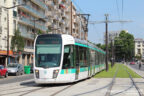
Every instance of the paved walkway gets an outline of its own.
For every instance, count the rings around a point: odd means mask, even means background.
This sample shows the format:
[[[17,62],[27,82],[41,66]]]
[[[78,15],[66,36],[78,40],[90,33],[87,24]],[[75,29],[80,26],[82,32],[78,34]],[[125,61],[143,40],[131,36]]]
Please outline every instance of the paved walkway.
[[[144,71],[134,68],[129,65],[125,65],[127,66],[138,74],[142,77],[144,78]]]

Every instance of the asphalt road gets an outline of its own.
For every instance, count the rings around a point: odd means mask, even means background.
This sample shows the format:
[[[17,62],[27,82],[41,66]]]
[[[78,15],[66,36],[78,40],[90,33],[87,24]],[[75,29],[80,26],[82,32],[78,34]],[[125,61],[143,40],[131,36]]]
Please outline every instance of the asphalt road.
[[[34,78],[33,75],[34,74],[23,74],[25,75],[16,76],[12,75],[7,77],[8,78],[0,77],[0,85],[3,84],[7,84],[12,83],[19,82],[32,79]]]
[[[139,70],[144,71],[144,65],[142,63],[141,69],[139,69],[139,65],[137,64],[133,65],[130,65],[131,67]]]

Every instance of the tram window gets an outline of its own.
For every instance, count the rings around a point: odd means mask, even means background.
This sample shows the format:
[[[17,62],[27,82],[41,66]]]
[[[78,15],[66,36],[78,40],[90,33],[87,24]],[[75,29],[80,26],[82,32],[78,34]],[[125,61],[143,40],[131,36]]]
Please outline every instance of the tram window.
[[[94,65],[95,63],[95,51],[94,50],[90,50],[90,54],[91,52],[90,57],[90,64]]]
[[[90,62],[90,50],[91,49],[87,48],[87,66],[89,66]]]
[[[64,53],[63,64],[62,68],[65,69],[70,68],[74,68],[73,57],[73,46],[71,45],[67,45],[65,46],[64,47]]]
[[[84,66],[88,66],[87,57],[87,48],[84,48]]]
[[[75,55],[74,58],[75,64],[79,64],[79,46],[75,46],[75,50],[73,51],[75,51]]]
[[[84,52],[83,47],[79,47],[79,54],[80,58],[79,56],[79,62],[80,66],[83,66],[84,64]]]

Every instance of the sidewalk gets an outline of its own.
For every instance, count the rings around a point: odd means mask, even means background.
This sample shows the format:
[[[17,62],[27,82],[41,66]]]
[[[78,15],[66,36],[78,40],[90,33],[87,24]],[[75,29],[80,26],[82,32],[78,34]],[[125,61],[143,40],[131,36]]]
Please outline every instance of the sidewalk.
[[[135,72],[143,78],[144,78],[144,71],[143,71],[133,68],[129,65],[124,64],[126,65],[126,66]]]

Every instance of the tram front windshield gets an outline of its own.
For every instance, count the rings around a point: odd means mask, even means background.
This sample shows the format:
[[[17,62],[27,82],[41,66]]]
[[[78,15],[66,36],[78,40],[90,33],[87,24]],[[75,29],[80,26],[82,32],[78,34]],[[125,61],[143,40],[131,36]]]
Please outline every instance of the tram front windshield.
[[[54,67],[58,67],[60,66],[61,54],[61,40],[59,39],[51,39],[53,38],[49,39],[44,38],[42,39],[37,39],[35,49],[36,50],[35,53],[35,63],[36,65],[34,66],[38,67],[47,68]]]

